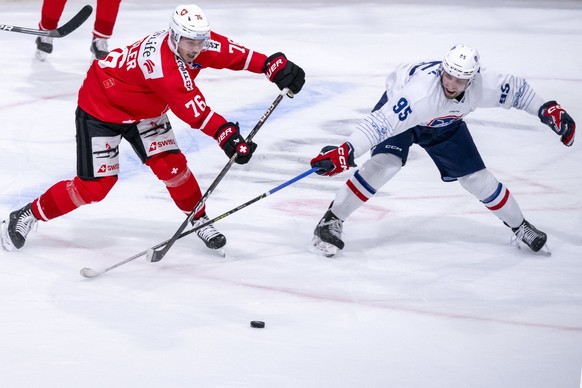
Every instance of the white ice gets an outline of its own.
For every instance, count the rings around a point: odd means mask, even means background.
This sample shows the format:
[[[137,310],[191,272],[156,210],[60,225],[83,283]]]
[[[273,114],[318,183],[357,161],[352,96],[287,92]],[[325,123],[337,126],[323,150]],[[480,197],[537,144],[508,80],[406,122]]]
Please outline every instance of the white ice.
[[[169,238],[185,218],[172,204],[162,184],[139,162],[126,142],[121,148],[121,179],[106,200],[39,226],[21,251],[0,254],[0,386],[5,387],[383,387],[574,388],[580,385],[582,357],[582,137],[569,149],[535,117],[521,111],[479,110],[466,119],[487,166],[512,191],[529,221],[549,234],[550,258],[509,246],[511,231],[456,183],[443,183],[426,153],[414,146],[406,168],[345,223],[345,249],[332,260],[307,251],[313,228],[351,171],[332,179],[312,175],[216,223],[228,238],[227,257],[214,256],[194,235],[180,239],[160,263],[149,263],[140,258],[90,281],[78,275],[82,267],[102,269]],[[578,1],[404,1],[200,1],[215,30],[265,54],[281,51],[307,71],[307,84],[294,99],[284,99],[255,138],[260,147],[248,166],[234,165],[208,200],[208,214],[214,218],[309,169],[309,161],[324,145],[341,143],[381,95],[385,76],[397,63],[421,59],[439,59],[452,45],[461,42],[477,47],[485,67],[526,77],[544,99],[557,99],[579,123],[582,119],[582,4]],[[89,48],[93,16],[79,30],[55,42],[55,50],[43,64],[34,60],[34,37],[0,31],[0,212],[3,217],[32,200],[58,180],[73,178],[76,170],[74,115],[76,95],[90,61]],[[249,131],[277,95],[278,89],[261,75],[205,69],[197,81],[211,106]],[[175,2],[124,0],[110,46],[123,46],[166,26]],[[228,161],[216,143],[172,117],[180,144],[204,191]],[[35,28],[40,15],[40,0],[0,1],[0,23]],[[68,1],[63,23],[87,2]],[[265,329],[250,329],[250,320],[266,321]]]

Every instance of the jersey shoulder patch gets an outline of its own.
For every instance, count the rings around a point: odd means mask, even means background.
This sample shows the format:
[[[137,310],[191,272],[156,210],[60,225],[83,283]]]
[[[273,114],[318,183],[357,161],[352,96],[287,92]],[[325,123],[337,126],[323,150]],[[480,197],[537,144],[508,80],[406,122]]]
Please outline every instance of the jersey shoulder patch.
[[[205,44],[205,49],[208,51],[216,52],[220,52],[221,50],[221,42],[213,39],[211,38],[212,39],[208,39]]]
[[[165,44],[165,39],[168,35],[168,31],[159,31],[144,39],[140,47],[138,57],[138,65],[146,79],[154,79],[163,77],[162,60],[162,52],[163,44]]]

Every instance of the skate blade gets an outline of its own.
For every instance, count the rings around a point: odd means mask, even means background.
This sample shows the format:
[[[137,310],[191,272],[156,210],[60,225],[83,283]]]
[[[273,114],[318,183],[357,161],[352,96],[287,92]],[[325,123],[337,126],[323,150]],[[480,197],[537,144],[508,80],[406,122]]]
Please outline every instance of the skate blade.
[[[45,61],[48,55],[48,53],[38,50],[36,50],[35,55],[35,57],[38,61],[43,62]]]
[[[0,225],[0,237],[2,249],[6,251],[11,251],[14,249],[14,245],[12,243],[8,234],[8,223],[5,219]]]
[[[548,257],[552,255],[552,253],[547,243],[538,251],[537,252],[533,252],[527,245],[520,241],[516,239],[512,239],[512,240],[509,245],[515,246],[518,250],[522,250],[522,249],[531,253],[535,255],[543,256],[547,256]]]
[[[547,244],[543,244],[545,245],[537,252],[537,254],[547,256],[551,256],[552,254],[552,253],[548,245]]]
[[[217,249],[211,249],[215,254],[223,258],[226,258],[226,252],[224,248],[219,248]]]
[[[334,257],[337,252],[338,248],[331,244],[324,242],[318,237],[314,236],[310,247],[310,251],[317,254],[322,255],[329,258]]]

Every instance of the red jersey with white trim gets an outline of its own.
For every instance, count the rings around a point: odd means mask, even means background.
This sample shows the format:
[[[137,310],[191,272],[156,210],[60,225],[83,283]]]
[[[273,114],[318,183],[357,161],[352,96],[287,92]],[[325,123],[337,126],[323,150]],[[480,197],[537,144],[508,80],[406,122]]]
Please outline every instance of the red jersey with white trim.
[[[170,110],[178,117],[193,128],[199,129],[210,136],[215,134],[219,126],[227,122],[221,115],[215,112],[207,105],[204,97],[194,81],[201,69],[206,68],[240,70],[245,70],[255,73],[262,73],[267,56],[235,43],[226,37],[212,32],[204,50],[189,64],[184,61],[171,50],[168,43],[169,30],[154,33],[129,46],[112,50],[105,59],[93,62],[79,91],[78,100],[79,107],[91,115],[105,122],[121,124],[132,123],[145,119],[157,117]]]

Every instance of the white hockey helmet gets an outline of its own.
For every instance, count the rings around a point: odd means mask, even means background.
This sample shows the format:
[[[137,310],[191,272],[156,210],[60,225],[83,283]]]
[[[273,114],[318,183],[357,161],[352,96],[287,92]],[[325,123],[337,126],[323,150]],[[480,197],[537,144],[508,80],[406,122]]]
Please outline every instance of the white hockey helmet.
[[[479,56],[478,51],[463,44],[459,44],[450,49],[450,50],[445,56],[442,62],[442,67],[445,72],[454,77],[461,79],[467,79],[469,80],[473,79],[480,69]]]
[[[207,40],[210,36],[210,25],[204,13],[201,8],[193,4],[189,5],[181,5],[177,6],[172,16],[170,23],[170,34],[169,43],[170,47],[174,53],[178,54],[177,48],[181,38],[182,37],[198,40]]]

